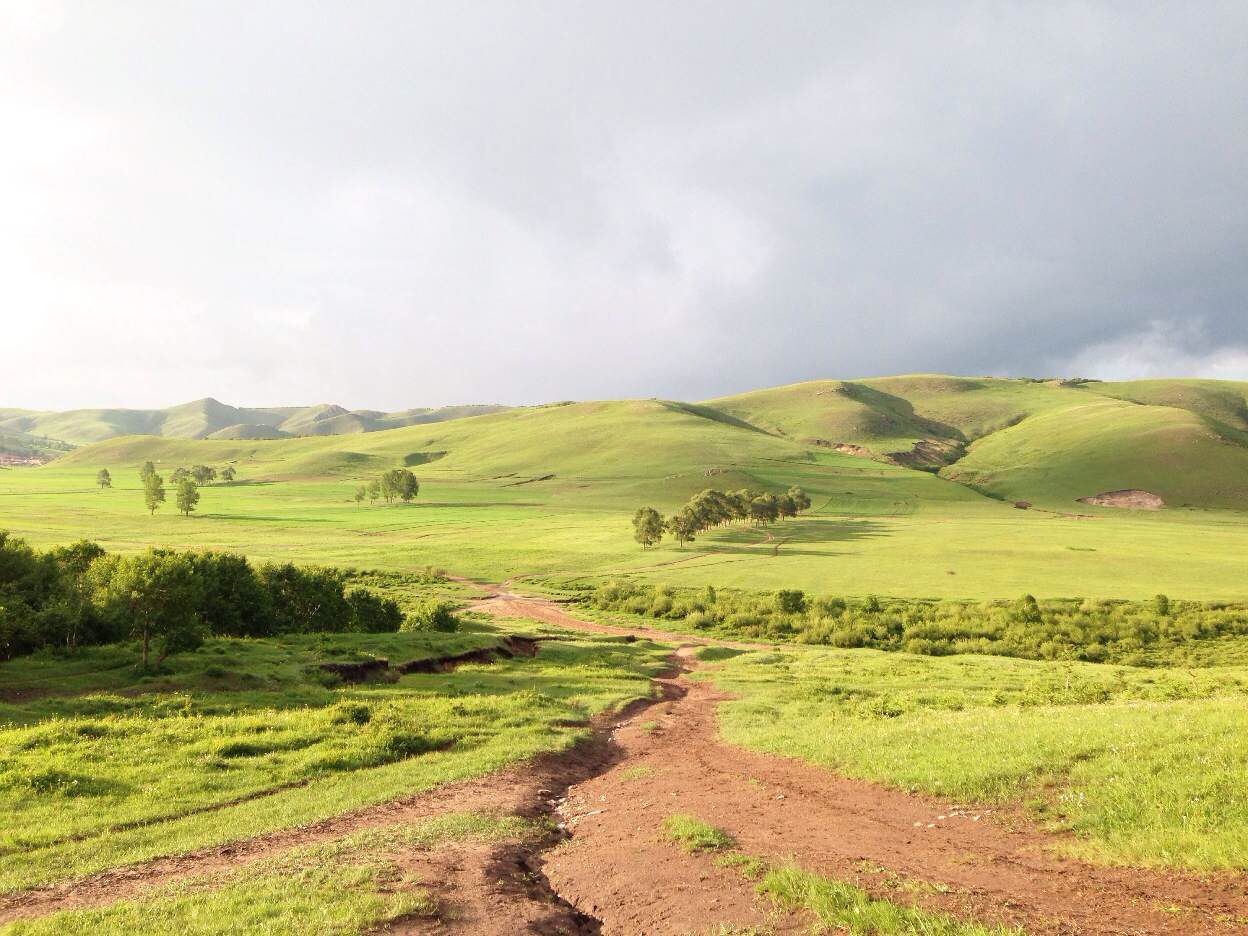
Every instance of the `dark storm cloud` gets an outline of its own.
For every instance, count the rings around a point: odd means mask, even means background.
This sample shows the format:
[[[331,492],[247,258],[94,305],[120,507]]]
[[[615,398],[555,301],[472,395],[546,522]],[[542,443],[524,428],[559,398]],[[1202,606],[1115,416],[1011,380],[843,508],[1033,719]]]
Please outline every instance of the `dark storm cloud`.
[[[90,5],[2,2],[0,114],[16,143],[0,154],[0,247],[8,405],[163,404],[208,393],[240,402],[334,401],[389,408],[446,401],[666,395],[690,398],[813,377],[914,371],[1115,376],[1192,373],[1248,378],[1248,8],[1240,4],[579,4],[575,3]]]

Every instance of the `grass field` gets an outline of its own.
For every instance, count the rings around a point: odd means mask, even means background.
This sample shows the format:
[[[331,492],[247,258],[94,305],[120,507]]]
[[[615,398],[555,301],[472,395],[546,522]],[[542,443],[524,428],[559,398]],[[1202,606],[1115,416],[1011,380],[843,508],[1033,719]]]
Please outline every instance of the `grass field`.
[[[1144,597],[1159,592],[1200,600],[1248,598],[1248,525],[1240,508],[1248,508],[1248,441],[1244,385],[1211,380],[1079,385],[918,375],[856,382],[816,381],[694,405],[654,400],[556,404],[364,434],[272,440],[194,440],[131,435],[84,447],[44,467],[0,470],[0,525],[42,546],[87,537],[121,550],[156,544],[225,547],[267,558],[393,569],[433,563],[462,575],[493,580],[528,574],[642,575],[682,584],[794,587],[817,593],[979,598],[1037,596]],[[815,501],[809,515],[765,530],[737,527],[710,532],[682,550],[670,542],[643,553],[631,539],[630,514],[645,503],[670,512],[704,487],[781,489],[801,484]],[[235,466],[239,481],[205,488],[197,516],[182,519],[169,504],[154,518],[144,512],[136,470],[148,458],[167,476],[176,466],[200,463]],[[937,474],[831,451],[825,443],[845,440],[881,453],[904,451],[923,438],[964,446],[966,455]],[[415,506],[388,508],[356,507],[354,488],[394,465],[410,465],[423,486]],[[1075,498],[1125,487],[1156,492],[1170,506],[1154,513],[1081,505]],[[98,492],[93,481],[100,466],[113,472],[114,489]],[[1029,499],[1038,509],[1015,510],[1013,498]]]
[[[1210,870],[1248,868],[1248,809],[1241,792],[1248,784],[1248,743],[1241,728],[1248,716],[1248,667],[1137,670],[1127,667],[966,657],[930,658],[863,650],[801,648],[778,653],[705,651],[718,667],[702,675],[739,697],[721,707],[721,731],[728,742],[771,753],[800,757],[842,774],[949,798],[957,803],[1023,804],[1055,829],[1074,834],[1059,845],[1074,855],[1101,862]]]
[[[258,640],[213,639],[197,652],[171,657],[167,676],[136,677],[134,648],[126,645],[86,649],[69,658],[26,657],[0,665],[0,683],[10,701],[1,705],[0,892],[29,887],[159,855],[240,839],[307,822],[491,770],[541,751],[563,749],[585,733],[569,725],[649,693],[649,677],[660,667],[662,654],[650,644],[587,638],[543,642],[539,656],[461,667],[452,673],[410,674],[391,682],[340,686],[316,669],[317,662],[383,655],[396,662],[497,644],[497,630],[479,624],[480,630],[459,634],[314,635]]]
[[[166,507],[153,518],[145,512],[134,468],[112,462],[115,488],[101,492],[94,487],[95,467],[55,463],[44,468],[0,470],[0,525],[40,546],[94,538],[107,548],[125,550],[154,545],[229,548],[260,557],[398,570],[433,564],[470,577],[497,581],[519,574],[635,574],[676,584],[715,584],[757,588],[803,588],[812,593],[905,595],[909,597],[996,598],[1021,595],[1143,598],[1158,592],[1194,599],[1248,599],[1243,557],[1248,551],[1248,522],[1229,510],[1169,510],[1148,514],[1085,507],[1095,519],[1074,519],[1038,510],[1017,510],[928,473],[827,453],[751,465],[749,480],[700,473],[656,483],[648,477],[603,479],[589,474],[519,485],[508,479],[475,477],[440,460],[416,468],[423,490],[412,507],[356,507],[350,497],[364,471],[337,477],[291,477],[272,462],[241,458],[233,448],[243,480],[202,489],[200,512],[187,520]],[[628,517],[640,502],[672,509],[694,488],[747,484],[803,484],[816,500],[810,514],[766,530],[736,527],[716,530],[682,549],[669,541],[644,553],[632,540]],[[170,457],[223,462],[196,448],[219,443],[181,443],[191,449]]]

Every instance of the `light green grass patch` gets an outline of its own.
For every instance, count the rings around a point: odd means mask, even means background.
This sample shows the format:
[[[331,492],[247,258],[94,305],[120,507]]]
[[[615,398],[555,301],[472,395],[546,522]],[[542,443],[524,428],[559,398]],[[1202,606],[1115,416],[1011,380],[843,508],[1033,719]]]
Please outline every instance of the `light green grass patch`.
[[[858,887],[807,872],[793,865],[771,867],[756,886],[758,893],[786,911],[808,911],[818,920],[816,932],[838,931],[857,936],[1007,936],[1022,936],[1022,930],[962,921],[950,916],[873,898]]]
[[[734,841],[730,835],[698,818],[688,814],[674,814],[666,817],[662,823],[664,835],[670,841],[678,845],[687,852],[722,850],[733,846]]]
[[[727,742],[766,752],[799,757],[842,774],[948,798],[961,803],[1027,803],[1043,822],[1075,834],[1057,847],[1101,862],[1208,870],[1248,868],[1248,803],[1240,792],[1248,786],[1248,740],[1241,729],[1248,714],[1244,668],[1230,667],[1194,671],[1065,664],[979,657],[930,658],[863,650],[809,649],[782,653],[752,653],[731,659],[706,677],[738,697],[720,708],[720,729]]]
[[[654,645],[580,637],[543,642],[538,656],[462,667],[451,673],[409,674],[395,682],[326,689],[313,671],[295,669],[270,691],[185,691],[43,697],[5,707],[11,726],[0,728],[0,890],[21,889],[175,852],[237,840],[324,818],[459,779],[478,776],[525,757],[570,746],[588,729],[566,726],[649,695],[651,677],[663,667],[664,650]],[[201,670],[202,660],[178,658],[189,673]],[[78,668],[76,686],[82,690],[92,677]],[[216,658],[212,644],[189,656]],[[359,635],[333,635],[346,648]],[[119,678],[111,668],[100,674],[102,681]]]
[[[4,936],[40,936],[56,934],[89,934],[103,936],[141,932],[169,936],[250,932],[295,936],[311,933],[354,934],[401,915],[437,916],[437,904],[427,892],[404,877],[389,855],[399,848],[430,849],[455,842],[518,839],[540,834],[543,825],[514,816],[493,817],[475,813],[453,813],[415,824],[363,830],[345,837],[297,848],[218,878],[196,877],[165,886],[147,895],[96,909],[62,912],[0,928]]]

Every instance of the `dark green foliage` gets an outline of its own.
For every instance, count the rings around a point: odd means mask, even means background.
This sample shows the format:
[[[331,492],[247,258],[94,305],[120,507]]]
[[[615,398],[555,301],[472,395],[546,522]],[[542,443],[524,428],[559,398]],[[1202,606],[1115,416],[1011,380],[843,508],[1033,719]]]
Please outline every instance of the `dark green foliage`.
[[[350,614],[348,629],[353,632],[370,633],[384,633],[398,631],[403,623],[403,615],[397,603],[390,599],[380,597],[365,589],[356,588],[346,593],[346,599]]]
[[[229,553],[157,550],[126,557],[106,554],[98,545],[86,541],[40,553],[0,530],[0,660],[47,648],[73,650],[78,646],[134,639],[141,643],[145,662],[154,643],[158,664],[168,655],[197,648],[205,636],[260,637],[297,632],[396,632],[404,622],[400,606],[364,587],[346,589],[346,575],[333,569],[274,564],[253,567],[244,556]],[[440,629],[455,630],[454,616],[447,609],[434,615]]]
[[[459,623],[454,613],[455,606],[451,602],[443,600],[426,600],[404,619],[401,629],[405,631],[422,631],[453,632],[458,629]]]
[[[581,600],[597,608],[680,622],[699,631],[713,631],[723,637],[819,644],[847,648],[865,647],[935,656],[972,653],[1038,659],[1071,660],[1148,665],[1151,661],[1171,659],[1194,641],[1230,636],[1248,636],[1248,607],[1174,600],[1126,601],[1063,599],[1039,601],[1029,594],[1016,601],[969,602],[898,599],[822,597],[811,600],[798,590],[783,590],[776,593],[753,593],[722,589],[712,596],[705,591],[613,580],[584,595]]]

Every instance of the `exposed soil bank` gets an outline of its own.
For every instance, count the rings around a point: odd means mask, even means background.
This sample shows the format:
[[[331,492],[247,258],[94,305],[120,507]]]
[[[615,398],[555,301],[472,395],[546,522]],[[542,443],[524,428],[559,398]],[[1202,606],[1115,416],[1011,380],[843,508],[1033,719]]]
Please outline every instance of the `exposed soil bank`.
[[[1157,495],[1147,491],[1136,489],[1125,489],[1079,498],[1079,502],[1094,505],[1130,509],[1155,510],[1161,509],[1164,505],[1163,499]]]

